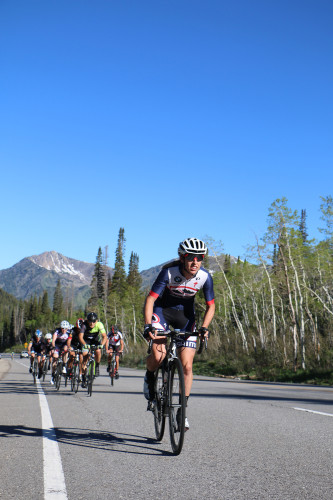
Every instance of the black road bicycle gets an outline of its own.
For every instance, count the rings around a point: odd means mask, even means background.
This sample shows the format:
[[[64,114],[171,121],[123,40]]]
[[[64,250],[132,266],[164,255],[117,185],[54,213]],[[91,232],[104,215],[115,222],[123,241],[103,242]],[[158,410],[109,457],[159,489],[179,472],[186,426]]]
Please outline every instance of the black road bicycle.
[[[60,354],[57,360],[56,367],[53,378],[54,378],[54,385],[56,390],[59,391],[59,390],[61,383],[61,379],[63,367],[63,361],[61,356]]]
[[[73,364],[72,368],[71,381],[71,390],[75,393],[79,392],[78,391],[79,386],[80,382],[80,356],[81,350],[79,349],[75,349],[75,355]]]
[[[109,374],[111,382],[111,386],[115,385],[114,384],[114,379],[120,377],[116,377],[116,357],[121,355],[123,354],[116,351],[113,351],[110,364],[110,369]]]
[[[185,431],[186,403],[184,377],[182,365],[177,356],[177,349],[176,345],[177,337],[194,336],[200,336],[195,332],[181,332],[178,330],[169,331],[159,330],[154,331],[157,336],[164,336],[170,339],[165,358],[155,373],[155,385],[154,389],[155,395],[154,401],[151,408],[154,415],[154,420],[156,439],[160,442],[164,436],[166,416],[169,418],[169,430],[171,446],[174,454],[179,455],[183,446]],[[202,352],[204,340],[201,337],[198,353]],[[152,342],[151,340],[149,349],[151,349]]]
[[[33,363],[32,368],[33,383],[36,384],[36,383],[38,376],[39,369],[38,362],[38,356],[35,354]]]
[[[97,346],[92,344],[90,347],[90,354],[86,370],[86,380],[88,396],[92,396],[92,391],[93,383],[95,376],[96,361],[95,360],[95,351],[100,348],[102,348],[102,346]]]

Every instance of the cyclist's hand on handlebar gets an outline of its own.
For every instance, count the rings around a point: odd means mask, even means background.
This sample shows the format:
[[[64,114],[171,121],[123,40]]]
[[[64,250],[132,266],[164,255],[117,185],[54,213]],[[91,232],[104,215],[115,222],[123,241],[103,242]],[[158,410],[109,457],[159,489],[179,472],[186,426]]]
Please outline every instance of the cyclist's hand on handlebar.
[[[203,327],[201,327],[198,332],[200,335],[201,336],[207,338],[209,337],[209,332],[207,328]]]
[[[146,340],[151,340],[149,339],[154,338],[154,334],[155,328],[153,328],[151,324],[146,324],[144,327],[144,331],[143,336]]]

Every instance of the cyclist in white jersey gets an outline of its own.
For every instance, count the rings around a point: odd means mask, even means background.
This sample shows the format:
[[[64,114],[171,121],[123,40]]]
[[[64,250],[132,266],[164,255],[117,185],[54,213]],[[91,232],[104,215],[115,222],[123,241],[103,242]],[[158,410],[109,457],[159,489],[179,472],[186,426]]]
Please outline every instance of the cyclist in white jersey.
[[[156,279],[146,300],[145,307],[145,320],[144,337],[148,340],[153,339],[152,351],[147,360],[147,369],[145,377],[144,390],[145,397],[151,402],[154,397],[154,372],[162,362],[166,354],[165,339],[156,338],[153,332],[154,328],[166,330],[171,326],[182,331],[196,331],[194,304],[194,298],[197,292],[202,288],[206,302],[206,308],[200,332],[203,336],[208,337],[208,327],[214,316],[215,308],[213,281],[209,272],[201,267],[204,256],[207,252],[207,248],[204,242],[195,238],[188,238],[179,244],[178,252],[179,260],[171,263],[163,268]],[[192,366],[196,348],[196,337],[190,336],[177,342],[178,355],[183,367],[185,384],[186,400],[190,395],[193,378]],[[189,428],[188,418],[185,418],[185,428]]]
[[[111,325],[110,331],[107,336],[108,340],[106,344],[106,352],[108,356],[108,361],[107,372],[111,371],[110,370],[111,360],[113,352],[117,353],[116,354],[116,367],[115,378],[119,380],[119,355],[123,353],[124,343],[122,334],[115,325]]]

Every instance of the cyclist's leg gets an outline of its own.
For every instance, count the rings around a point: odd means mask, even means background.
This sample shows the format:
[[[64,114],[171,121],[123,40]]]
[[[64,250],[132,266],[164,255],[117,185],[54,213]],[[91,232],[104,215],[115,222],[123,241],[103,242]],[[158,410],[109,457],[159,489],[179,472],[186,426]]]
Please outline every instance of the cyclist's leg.
[[[43,357],[41,353],[38,353],[37,358],[39,372],[38,374],[38,378],[41,378],[42,374],[43,362]]]
[[[189,347],[182,347],[178,349],[178,356],[182,364],[184,374],[185,390],[185,394],[188,398],[190,395],[193,379],[193,373],[192,369],[194,357],[196,352],[195,348]]]
[[[54,375],[54,374],[56,370],[56,367],[59,356],[59,349],[60,348],[56,347],[53,352],[52,363],[52,379]]]
[[[33,351],[31,351],[30,360],[30,365],[29,372],[32,373],[32,369],[35,355],[35,352]]]
[[[95,354],[95,375],[98,376],[99,376],[99,367],[101,359],[102,352],[101,349],[96,349]]]
[[[119,352],[116,352],[116,372],[118,372],[119,368],[119,360],[120,356]]]
[[[69,353],[67,366],[69,371],[71,371],[75,357],[75,351],[73,347],[70,347]]]
[[[155,372],[160,365],[163,361],[166,355],[166,339],[158,339],[153,341],[152,346],[151,352],[147,358],[146,362],[147,370],[145,375],[144,384],[144,394],[146,398],[151,402],[154,398]],[[152,326],[158,329],[168,330],[168,325],[164,318],[162,308],[154,308],[154,312],[152,320]]]

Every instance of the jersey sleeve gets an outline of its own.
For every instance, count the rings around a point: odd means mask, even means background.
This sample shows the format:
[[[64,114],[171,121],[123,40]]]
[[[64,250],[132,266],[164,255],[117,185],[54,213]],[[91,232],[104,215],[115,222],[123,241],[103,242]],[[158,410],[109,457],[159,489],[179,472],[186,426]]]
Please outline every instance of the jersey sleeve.
[[[99,333],[104,334],[106,333],[105,328],[103,324],[104,323],[98,322],[98,327]]]
[[[214,289],[213,285],[213,281],[212,277],[208,272],[208,276],[206,281],[203,287],[203,291],[207,306],[208,305],[214,304],[215,300]]]
[[[149,295],[154,297],[155,298],[159,297],[163,292],[165,288],[169,281],[168,269],[163,269],[159,274],[156,279],[149,293]]]

